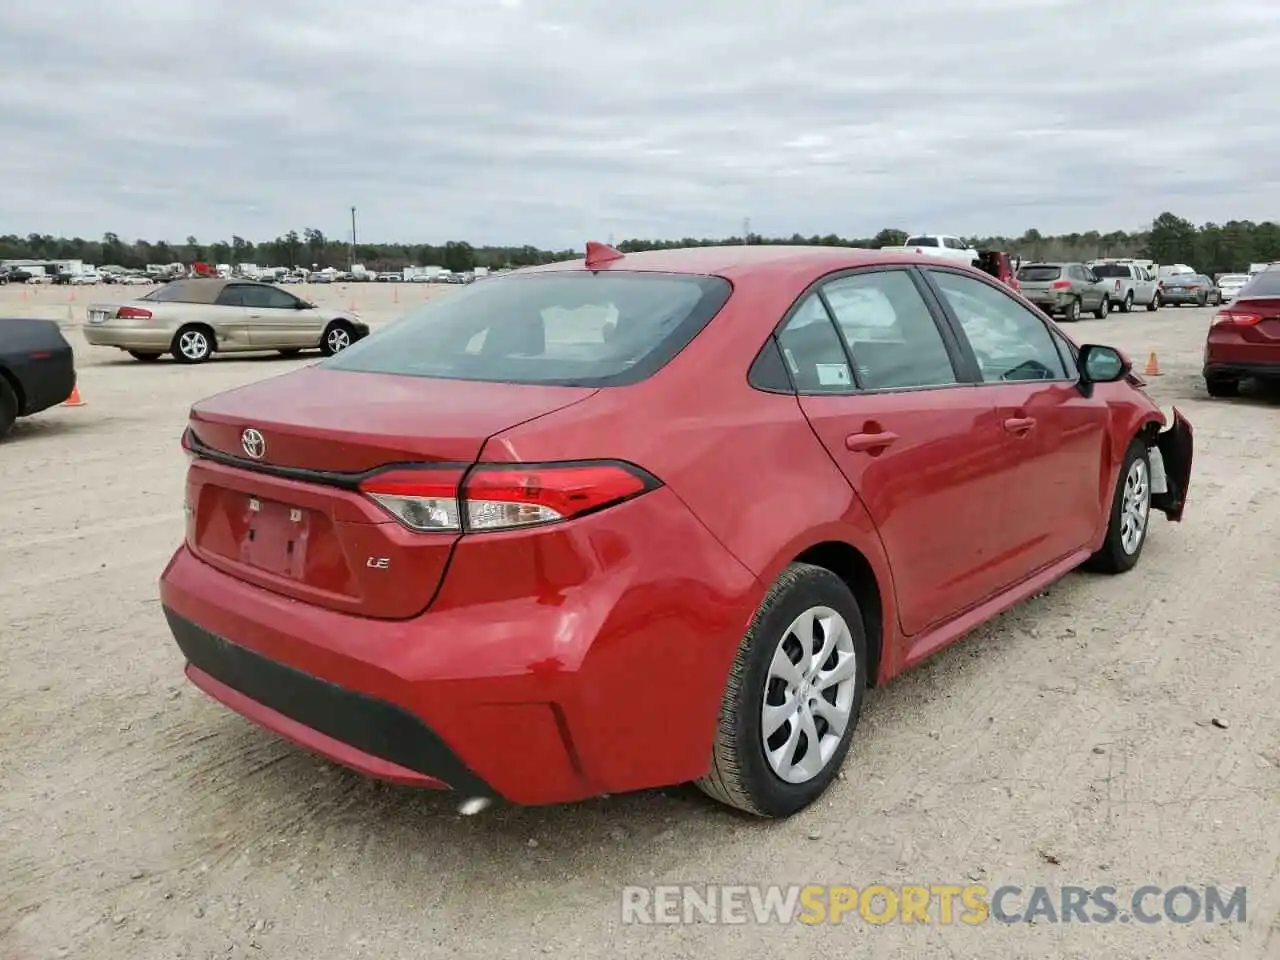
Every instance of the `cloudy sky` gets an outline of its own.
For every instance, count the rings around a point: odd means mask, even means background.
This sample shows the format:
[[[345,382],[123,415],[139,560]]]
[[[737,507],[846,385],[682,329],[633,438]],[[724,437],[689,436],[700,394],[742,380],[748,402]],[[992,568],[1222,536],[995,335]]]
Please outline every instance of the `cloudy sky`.
[[[1073,0],[929,0],[925,2],[710,0],[447,0],[317,3],[229,0],[63,0],[55,5],[6,4],[0,14],[0,232],[213,240],[238,234],[258,241],[310,225],[346,237],[354,203],[361,239],[578,246],[587,238],[733,235],[747,216],[755,233],[871,235],[883,226],[968,234],[1136,228],[1166,208],[1197,221],[1280,218],[1280,130],[1272,101],[1280,59],[1280,0],[1132,0],[1111,4]]]

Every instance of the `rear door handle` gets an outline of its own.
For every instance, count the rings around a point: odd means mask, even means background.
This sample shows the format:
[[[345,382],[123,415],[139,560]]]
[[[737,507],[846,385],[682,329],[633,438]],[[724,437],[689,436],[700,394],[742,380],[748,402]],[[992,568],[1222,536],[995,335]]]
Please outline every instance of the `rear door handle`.
[[[854,433],[847,436],[845,440],[846,449],[852,452],[866,452],[883,449],[896,442],[899,438],[897,434],[888,431],[872,433]]]
[[[1004,430],[1014,434],[1024,434],[1032,430],[1037,422],[1034,418],[1024,417],[1019,418],[1009,418],[1003,421]]]

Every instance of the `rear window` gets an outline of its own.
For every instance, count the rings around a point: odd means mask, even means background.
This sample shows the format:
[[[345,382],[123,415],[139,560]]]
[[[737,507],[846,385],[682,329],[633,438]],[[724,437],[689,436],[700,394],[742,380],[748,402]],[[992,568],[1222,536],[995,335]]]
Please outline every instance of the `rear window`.
[[[584,386],[611,386],[637,382],[653,374],[686,346],[720,309],[731,295],[731,284],[719,277],[610,271],[605,273],[563,272],[520,274],[490,279],[459,292],[428,301],[393,324],[323,362],[329,368],[353,371],[491,382]]]
[[[1280,270],[1269,269],[1255,275],[1237,294],[1238,299],[1251,297],[1264,298],[1280,297]]]
[[[1237,285],[1247,283],[1250,279],[1249,275],[1237,274],[1220,276],[1219,284],[1232,284]]]
[[[906,242],[905,246],[938,247],[940,243],[936,237],[926,236],[920,236],[918,237],[909,237]]]
[[[207,301],[208,297],[206,291],[199,291],[186,281],[178,280],[168,282],[140,298],[144,300],[156,302],[180,302],[197,303]],[[205,293],[204,297],[198,294]]]
[[[1112,264],[1097,264],[1092,267],[1094,274],[1101,278],[1131,278],[1130,267],[1126,265]]]
[[[1017,279],[1022,282],[1041,282],[1055,280],[1061,278],[1061,268],[1057,266],[1031,265],[1022,267],[1018,272]]]

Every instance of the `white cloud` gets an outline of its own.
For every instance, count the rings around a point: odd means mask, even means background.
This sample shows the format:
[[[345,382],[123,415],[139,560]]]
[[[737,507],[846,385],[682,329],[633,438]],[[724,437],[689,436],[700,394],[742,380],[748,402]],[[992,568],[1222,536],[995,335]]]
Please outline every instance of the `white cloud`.
[[[68,0],[49,11],[15,8],[0,12],[1,229],[96,236],[107,230],[151,238],[265,238],[308,225],[341,237],[353,203],[365,238],[579,246],[588,236],[692,236],[733,234],[746,216],[760,233],[869,235],[885,225],[972,233],[1135,228],[1166,208],[1196,220],[1280,218],[1280,144],[1271,121],[1272,53],[1280,48],[1280,5],[1271,0],[1221,0],[1212,7],[1142,0],[1106,7],[1074,0],[937,0],[911,6],[801,0],[773,5],[711,0],[622,5],[602,0],[440,0],[424,5],[368,0],[360,5],[140,0],[115,8]]]

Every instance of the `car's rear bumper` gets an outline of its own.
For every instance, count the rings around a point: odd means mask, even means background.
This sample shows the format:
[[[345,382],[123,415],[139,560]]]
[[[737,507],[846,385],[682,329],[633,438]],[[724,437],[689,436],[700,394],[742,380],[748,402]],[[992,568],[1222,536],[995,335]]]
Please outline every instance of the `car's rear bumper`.
[[[165,352],[170,349],[174,332],[166,328],[153,326],[149,327],[122,325],[122,321],[111,319],[99,324],[85,323],[82,329],[86,342],[95,346],[106,346],[129,350]]]
[[[1271,362],[1208,361],[1203,365],[1203,375],[1205,379],[1228,380],[1239,380],[1247,378],[1269,379],[1280,380],[1280,362]]]
[[[1207,294],[1194,294],[1176,293],[1172,294],[1166,291],[1161,291],[1161,298],[1164,304],[1171,305],[1199,304],[1201,300],[1206,300],[1210,298]]]
[[[249,719],[342,764],[385,779],[532,804],[552,803],[687,781],[705,773],[729,664],[763,589],[665,487],[660,490],[578,522],[562,541],[525,552],[525,564],[493,577],[494,541],[482,536],[460,540],[441,591],[428,612],[411,620],[377,620],[302,603],[244,582],[207,565],[183,545],[160,577],[161,602],[193,683]],[[552,583],[568,569],[581,573],[582,583]],[[582,563],[562,551],[580,547]],[[519,585],[544,583],[529,596]]]

